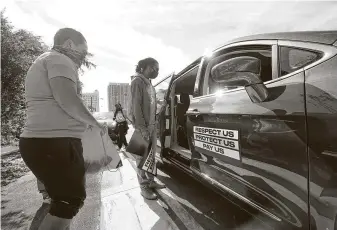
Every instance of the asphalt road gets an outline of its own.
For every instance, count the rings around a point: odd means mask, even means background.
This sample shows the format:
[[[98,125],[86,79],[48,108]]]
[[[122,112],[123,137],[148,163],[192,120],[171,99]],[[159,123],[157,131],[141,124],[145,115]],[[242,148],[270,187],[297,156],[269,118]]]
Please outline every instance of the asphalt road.
[[[181,204],[182,208],[186,210],[189,215],[193,217],[196,222],[204,229],[220,230],[227,229],[268,229],[268,227],[254,217],[250,215],[234,204],[190,176],[171,166],[167,166],[164,168],[159,170],[158,179],[167,186],[167,191],[175,197],[177,201]],[[179,213],[168,213],[178,224],[180,219]],[[165,193],[160,192],[161,199],[165,199]],[[177,224],[180,229],[185,229],[181,223],[181,225]]]

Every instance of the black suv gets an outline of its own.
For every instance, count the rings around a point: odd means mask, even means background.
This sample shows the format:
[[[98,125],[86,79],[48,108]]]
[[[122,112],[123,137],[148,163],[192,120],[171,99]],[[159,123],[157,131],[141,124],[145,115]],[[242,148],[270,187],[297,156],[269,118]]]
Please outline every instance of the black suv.
[[[161,93],[158,132],[162,149],[161,157],[164,162],[173,164],[208,184],[228,198],[233,199],[247,210],[257,210],[269,226],[278,229],[311,229],[336,230],[337,198],[337,40],[337,31],[298,32],[257,35],[242,38],[232,41],[197,60],[177,74],[169,77],[156,85],[157,91]],[[161,85],[164,81],[168,85],[165,91]]]

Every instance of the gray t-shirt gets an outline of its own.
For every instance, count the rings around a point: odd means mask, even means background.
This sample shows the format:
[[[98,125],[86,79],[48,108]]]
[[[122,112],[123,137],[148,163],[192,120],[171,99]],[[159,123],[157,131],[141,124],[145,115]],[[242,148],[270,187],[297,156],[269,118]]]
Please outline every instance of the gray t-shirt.
[[[155,89],[152,84],[150,80],[142,76],[145,81],[147,82],[147,86],[146,90],[149,95],[150,99],[150,114],[149,125],[155,125],[156,123],[156,93]]]
[[[50,79],[61,76],[67,78],[76,83],[77,89],[79,84],[78,77],[78,72],[74,62],[69,58],[62,54],[52,50],[45,53],[36,59],[28,71],[25,82],[25,92],[27,107],[27,121],[22,134],[21,137],[32,138],[43,138],[68,137],[81,138],[86,126],[84,123],[76,120],[65,112],[54,98],[50,85]]]

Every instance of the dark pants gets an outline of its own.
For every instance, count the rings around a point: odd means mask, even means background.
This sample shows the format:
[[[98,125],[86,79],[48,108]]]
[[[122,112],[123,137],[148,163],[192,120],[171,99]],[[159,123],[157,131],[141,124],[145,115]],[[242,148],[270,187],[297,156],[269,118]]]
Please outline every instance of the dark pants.
[[[52,201],[51,205],[50,214],[63,218],[71,219],[74,215],[75,216],[82,205],[86,197],[85,184],[85,173],[82,144],[81,139],[73,138],[20,138],[20,152],[24,161],[39,181],[43,183]]]
[[[121,122],[123,123],[117,123],[116,130],[117,128],[118,138],[117,143],[119,148],[120,148],[124,145],[126,148],[128,145],[126,138],[127,130],[128,126],[127,128],[127,123],[125,122]]]

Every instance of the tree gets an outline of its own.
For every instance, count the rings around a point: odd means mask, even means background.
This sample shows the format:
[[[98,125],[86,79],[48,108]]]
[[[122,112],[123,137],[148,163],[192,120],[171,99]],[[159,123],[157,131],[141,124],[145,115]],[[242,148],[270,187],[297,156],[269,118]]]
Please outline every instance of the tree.
[[[4,9],[1,13],[1,67],[2,65],[1,74],[1,117],[2,125],[1,130],[2,140],[2,144],[7,144],[11,139],[19,136],[24,125],[25,119],[24,81],[26,73],[33,62],[38,56],[49,48],[42,42],[40,37],[34,35],[30,32],[22,29],[16,30],[4,15]]]

